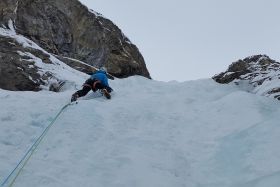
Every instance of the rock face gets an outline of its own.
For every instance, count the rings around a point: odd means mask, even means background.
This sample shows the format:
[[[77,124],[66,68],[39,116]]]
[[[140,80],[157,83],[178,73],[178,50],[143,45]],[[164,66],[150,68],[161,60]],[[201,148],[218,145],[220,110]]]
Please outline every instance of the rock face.
[[[48,53],[30,40],[20,35],[17,35],[13,30],[0,28],[0,88],[3,89],[15,91],[40,91],[43,87],[47,90],[51,83],[55,82],[59,82],[63,76],[58,75],[66,71],[66,65]],[[72,68],[67,66],[69,70]]]
[[[150,78],[143,58],[135,45],[131,44],[128,38],[124,36],[120,29],[109,20],[103,17],[99,14],[89,10],[77,0],[23,0],[18,2],[17,14],[15,21],[16,31],[30,38],[42,47],[53,54],[75,58],[97,67],[104,65],[108,67],[108,71],[112,74],[118,77],[125,77],[133,75],[142,75]]]
[[[12,90],[14,91],[18,90],[22,90],[39,91],[40,82],[40,76],[37,72],[37,68],[32,67],[35,63],[28,61],[29,58],[22,59],[22,56],[17,51],[27,51],[13,39],[0,36],[0,85],[2,89]],[[37,78],[37,81],[32,81],[29,77],[34,77],[34,80]]]
[[[17,0],[1,0],[0,3],[0,25],[1,25],[7,28],[10,20],[13,21],[15,20],[17,8],[18,2]]]
[[[31,40],[48,52],[62,58],[65,57],[76,59],[95,67],[106,66],[109,73],[117,77],[122,78],[134,75],[140,75],[151,78],[147,69],[143,58],[137,47],[130,42],[128,38],[124,35],[120,29],[109,20],[97,13],[88,9],[77,0],[1,0],[0,5],[0,27],[15,30],[16,33],[24,36]],[[0,49],[1,55],[0,68],[1,66],[0,82],[7,82],[2,78],[7,74],[7,66],[16,50],[14,46],[9,45],[10,40],[0,34],[2,44]],[[0,83],[0,88],[15,90],[26,90],[26,86],[3,86],[4,83]],[[14,64],[20,65],[18,53],[13,58]],[[28,90],[37,90],[37,86],[28,86]],[[19,43],[14,42],[17,48],[22,48]]]
[[[280,100],[280,63],[275,61],[271,59],[265,55],[254,55],[256,56],[251,56],[233,63],[229,66],[228,70],[219,74],[214,76],[213,78],[216,82],[220,83],[225,84],[232,82],[238,85],[244,83],[248,83],[251,87],[250,91],[257,94],[276,98]]]

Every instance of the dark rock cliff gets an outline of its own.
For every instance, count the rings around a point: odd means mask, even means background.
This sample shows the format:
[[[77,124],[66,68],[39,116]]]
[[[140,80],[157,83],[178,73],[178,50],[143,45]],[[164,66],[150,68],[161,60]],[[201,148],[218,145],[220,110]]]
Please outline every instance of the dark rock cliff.
[[[120,29],[109,20],[105,18],[101,15],[89,9],[77,0],[0,0],[0,26],[6,28],[15,29],[16,33],[25,36],[36,43],[48,52],[62,58],[67,57],[77,59],[95,67],[106,66],[109,73],[117,77],[122,78],[134,75],[141,75],[150,78],[149,72],[146,67],[144,59],[136,46],[130,42],[128,38],[124,35]],[[9,58],[13,58],[9,52],[14,49],[9,50],[9,45],[5,46],[2,43],[0,65],[2,70],[0,76],[1,81],[5,73],[5,69],[3,64],[7,64]],[[6,37],[2,37],[2,41],[8,42]],[[0,88],[10,89],[6,86],[0,85]],[[18,90],[25,90],[24,86]],[[30,90],[37,90],[35,87]],[[14,62],[17,61],[15,56]]]
[[[34,63],[28,61],[28,58],[21,60],[22,56],[17,51],[28,51],[28,49],[25,49],[17,43],[14,39],[0,36],[0,85],[2,89],[13,90],[13,91],[22,90],[39,91],[40,82],[40,76],[37,72],[36,68],[31,67]],[[28,77],[36,77],[37,81],[33,81]]]

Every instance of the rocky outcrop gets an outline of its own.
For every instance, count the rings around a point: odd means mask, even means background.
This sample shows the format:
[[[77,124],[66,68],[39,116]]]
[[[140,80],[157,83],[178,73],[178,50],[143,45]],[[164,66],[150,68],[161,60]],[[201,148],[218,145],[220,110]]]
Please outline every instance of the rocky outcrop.
[[[150,77],[143,58],[136,46],[132,44],[119,28],[110,21],[99,14],[89,10],[86,6],[82,5],[78,0],[19,0],[18,5],[17,12],[15,21],[16,31],[21,34],[28,37],[34,41],[49,52],[54,54],[68,57],[80,60],[94,66],[99,67],[105,65],[110,73],[120,78],[135,75],[141,75],[150,78]]]
[[[39,50],[31,48],[24,47],[14,39],[10,37],[2,36],[0,34],[0,87],[3,89],[15,91],[37,91],[41,89],[39,85],[43,85],[47,84],[47,79],[51,77],[51,72],[40,74],[38,68],[35,64],[34,59],[32,59],[32,56],[35,56],[41,59],[45,63],[51,63],[48,55]]]
[[[32,74],[38,77],[41,77],[36,73],[36,69],[28,67],[33,64],[32,63],[27,61],[20,61],[21,57],[17,52],[17,51],[22,49],[21,45],[17,45],[13,39],[9,38],[1,37],[0,35],[0,63],[1,61],[0,68],[0,85],[2,89],[13,90],[30,90],[34,91],[38,90],[40,83],[33,82],[29,77]]]
[[[50,86],[54,84],[60,84],[62,81],[69,88],[73,88],[77,86],[77,81],[80,82],[84,79],[85,75],[80,72],[75,70],[71,68],[51,54],[46,51],[39,46],[31,40],[24,37],[24,36],[16,34],[13,29],[5,29],[0,27],[0,88],[8,90],[17,91],[38,91],[42,89],[50,89]]]
[[[130,42],[120,29],[109,20],[97,13],[88,9],[77,0],[1,0],[0,5],[0,29],[4,28],[21,35],[43,48],[43,50],[27,47],[13,37],[0,33],[0,88],[11,90],[39,90],[41,85],[48,84],[43,79],[48,79],[54,75],[45,76],[53,73],[49,72],[40,73],[33,60],[27,53],[36,58],[41,59],[43,63],[53,63],[50,59],[50,54],[54,54],[58,58],[66,64],[73,65],[73,61],[65,59],[72,59],[84,62],[89,65],[97,67],[106,66],[109,73],[117,77],[122,78],[134,75],[141,75],[150,78],[144,59],[136,46]],[[81,63],[75,63],[74,68],[80,71],[87,72],[87,67]],[[16,80],[21,80],[21,82],[12,82]]]
[[[271,59],[265,55],[254,55],[256,56],[251,56],[233,63],[229,66],[228,70],[219,74],[214,76],[213,78],[216,82],[224,84],[230,83],[232,82],[238,85],[242,83],[248,83],[251,87],[250,91],[257,94],[276,98],[280,100],[280,63],[275,61]]]

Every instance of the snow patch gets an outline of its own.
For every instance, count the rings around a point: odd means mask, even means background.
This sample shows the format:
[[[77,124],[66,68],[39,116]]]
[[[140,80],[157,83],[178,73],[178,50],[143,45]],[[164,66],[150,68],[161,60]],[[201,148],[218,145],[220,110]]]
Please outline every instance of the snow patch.
[[[11,19],[8,21],[8,26],[11,32],[11,33],[16,34],[13,22]]]
[[[19,3],[17,0],[16,5],[16,6],[14,10],[14,13],[17,14],[18,7],[18,3]]]

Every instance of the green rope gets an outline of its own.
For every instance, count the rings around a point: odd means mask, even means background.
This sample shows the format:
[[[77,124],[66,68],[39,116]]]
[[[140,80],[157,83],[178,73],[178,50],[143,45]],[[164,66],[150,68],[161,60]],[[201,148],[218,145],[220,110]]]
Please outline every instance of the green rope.
[[[6,183],[8,187],[12,187],[17,178],[22,171],[22,170],[30,159],[36,149],[46,135],[49,130],[54,123],[60,115],[68,106],[72,104],[73,103],[69,103],[62,107],[62,108],[59,112],[47,127],[43,132],[37,139],[33,145],[30,148],[17,165],[7,178],[4,181],[1,185],[1,187],[5,187],[4,186]],[[12,176],[16,173],[12,180],[11,180]],[[7,183],[10,180],[12,181],[8,184]]]

